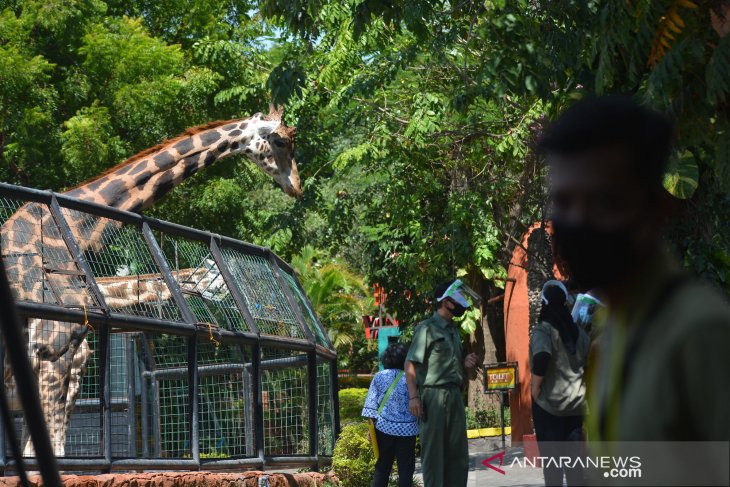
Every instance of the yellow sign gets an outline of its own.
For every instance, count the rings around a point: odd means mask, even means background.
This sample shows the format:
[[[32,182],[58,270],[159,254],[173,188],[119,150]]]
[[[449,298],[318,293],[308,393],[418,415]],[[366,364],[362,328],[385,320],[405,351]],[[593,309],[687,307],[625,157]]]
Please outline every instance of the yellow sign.
[[[497,366],[488,366],[485,368],[486,386],[486,390],[491,390],[514,389],[517,382],[517,369],[516,365],[501,365]]]

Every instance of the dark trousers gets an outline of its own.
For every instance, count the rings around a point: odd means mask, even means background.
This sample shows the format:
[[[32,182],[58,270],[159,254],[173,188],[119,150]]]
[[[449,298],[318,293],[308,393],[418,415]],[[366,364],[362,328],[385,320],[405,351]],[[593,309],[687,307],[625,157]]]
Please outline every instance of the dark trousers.
[[[393,436],[376,430],[377,439],[379,450],[379,457],[376,463],[372,487],[387,487],[395,458],[398,463],[398,476],[399,478],[398,487],[412,487],[413,477],[415,469],[415,456],[416,436]]]
[[[547,458],[543,460],[543,473],[546,486],[562,486],[564,473],[569,487],[583,485],[583,470],[580,466],[573,468],[562,468],[555,464],[562,457],[569,457],[574,458],[580,455],[582,436],[582,416],[556,416],[548,412],[533,401],[532,405],[533,421],[541,457],[554,457],[554,463]]]

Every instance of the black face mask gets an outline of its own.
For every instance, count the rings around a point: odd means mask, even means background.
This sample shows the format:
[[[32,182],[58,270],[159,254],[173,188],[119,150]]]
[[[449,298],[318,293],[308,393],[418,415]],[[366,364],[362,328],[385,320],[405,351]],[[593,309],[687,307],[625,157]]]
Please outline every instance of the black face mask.
[[[617,229],[607,230],[599,229],[587,224],[568,224],[557,220],[552,222],[553,228],[553,243],[554,251],[559,267],[582,287],[586,289],[601,288],[615,283],[627,275],[637,263],[639,257],[636,247],[631,227],[622,227]]]
[[[467,309],[467,308],[455,302],[450,299],[449,300],[453,307],[449,309],[449,312],[455,317],[460,317],[464,315]]]

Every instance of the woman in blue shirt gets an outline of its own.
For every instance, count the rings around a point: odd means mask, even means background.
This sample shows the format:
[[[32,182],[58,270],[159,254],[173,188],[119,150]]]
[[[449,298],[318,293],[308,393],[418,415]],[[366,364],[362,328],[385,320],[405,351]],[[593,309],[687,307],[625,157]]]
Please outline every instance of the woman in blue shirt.
[[[398,461],[399,487],[411,487],[415,464],[415,449],[418,426],[416,418],[410,413],[408,402],[408,392],[403,369],[408,347],[400,342],[388,345],[381,358],[385,370],[378,372],[372,380],[361,416],[376,419],[375,428],[380,455],[376,463],[372,487],[387,487],[394,459]],[[378,410],[387,391],[400,374],[398,381],[379,415]]]

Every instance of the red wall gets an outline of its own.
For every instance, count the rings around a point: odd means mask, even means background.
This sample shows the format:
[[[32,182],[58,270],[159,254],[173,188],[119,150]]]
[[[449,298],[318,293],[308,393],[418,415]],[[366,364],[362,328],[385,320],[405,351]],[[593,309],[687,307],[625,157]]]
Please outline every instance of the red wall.
[[[513,445],[522,441],[522,435],[532,433],[531,414],[531,398],[530,393],[528,352],[529,342],[529,311],[527,281],[527,256],[522,246],[516,246],[509,266],[507,270],[508,278],[505,288],[504,313],[505,321],[506,361],[518,363],[519,383],[511,393],[510,401],[511,417],[511,437]],[[523,236],[522,245],[526,247],[528,234],[535,228],[534,226]]]
[[[541,226],[539,222],[534,224],[522,237],[522,246],[516,246],[509,266],[507,270],[508,280],[506,284],[504,305],[505,323],[506,357],[508,362],[517,362],[519,373],[519,385],[512,391],[510,400],[511,414],[511,436],[513,444],[521,442],[523,434],[533,434],[531,411],[530,377],[529,364],[529,311],[527,277],[527,255],[523,247],[527,249],[527,240],[532,231]],[[559,277],[558,269],[553,269],[555,275]],[[551,229],[547,226],[546,230],[550,233]]]

